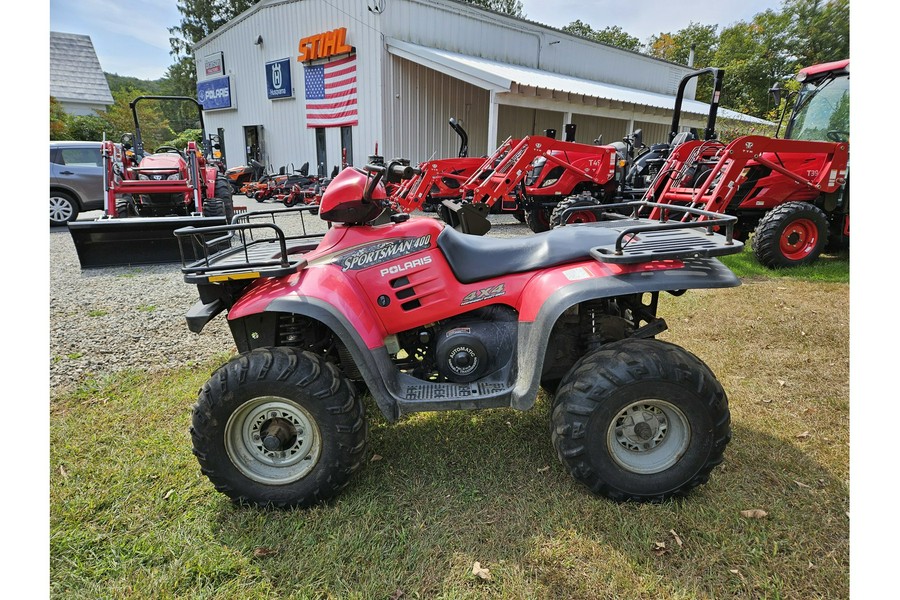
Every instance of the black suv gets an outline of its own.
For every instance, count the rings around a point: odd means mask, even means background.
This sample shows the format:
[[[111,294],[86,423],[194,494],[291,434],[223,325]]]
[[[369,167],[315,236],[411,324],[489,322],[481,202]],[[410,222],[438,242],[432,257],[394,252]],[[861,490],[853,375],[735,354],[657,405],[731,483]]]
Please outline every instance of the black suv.
[[[101,142],[71,141],[50,141],[50,226],[64,226],[67,222],[75,220],[78,214],[83,211],[104,209],[103,186],[103,164],[101,154]]]

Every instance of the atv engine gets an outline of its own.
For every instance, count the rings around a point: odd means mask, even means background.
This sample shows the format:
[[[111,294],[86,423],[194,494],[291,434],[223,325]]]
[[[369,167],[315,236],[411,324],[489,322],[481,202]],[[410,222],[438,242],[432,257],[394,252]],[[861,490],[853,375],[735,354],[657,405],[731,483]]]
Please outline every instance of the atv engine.
[[[401,361],[401,368],[422,379],[436,379],[460,383],[467,383],[479,380],[507,366],[513,357],[516,337],[516,314],[510,307],[495,306],[480,309],[417,331],[405,332],[398,337],[403,348],[409,357],[414,357],[415,361]]]

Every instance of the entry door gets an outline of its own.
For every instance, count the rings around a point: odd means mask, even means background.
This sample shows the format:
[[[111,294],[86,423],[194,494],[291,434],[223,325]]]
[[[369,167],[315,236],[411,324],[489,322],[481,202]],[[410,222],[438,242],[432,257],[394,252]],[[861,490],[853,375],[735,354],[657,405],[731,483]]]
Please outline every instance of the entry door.
[[[246,164],[249,164],[251,159],[255,160],[262,163],[262,155],[260,145],[260,137],[259,126],[244,126],[245,148]]]

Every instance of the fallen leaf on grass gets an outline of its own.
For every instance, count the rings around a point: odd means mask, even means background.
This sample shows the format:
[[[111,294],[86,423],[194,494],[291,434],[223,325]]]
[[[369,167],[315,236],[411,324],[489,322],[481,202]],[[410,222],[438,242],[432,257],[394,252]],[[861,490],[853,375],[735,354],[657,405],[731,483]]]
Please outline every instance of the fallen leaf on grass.
[[[802,440],[808,439],[810,436],[810,431],[806,431],[802,433],[797,435],[796,438]]]
[[[740,573],[738,569],[730,569],[729,571],[730,573],[738,575]]]
[[[795,480],[794,483],[798,486],[804,488],[811,488],[811,486]]]
[[[537,468],[537,472],[540,474],[542,474],[550,470],[550,466],[546,466],[538,469]]]
[[[397,589],[389,598],[389,600],[399,600],[405,595],[403,591],[399,589]]]
[[[266,557],[271,556],[277,554],[277,550],[272,548],[262,547],[257,547],[253,552],[254,557]]]
[[[658,542],[654,542],[654,547],[652,548],[652,552],[657,555],[660,556],[668,553],[665,542],[661,542],[657,541]]]
[[[785,387],[786,385],[786,381],[782,380],[777,380],[777,384],[778,383],[780,387]]]
[[[491,579],[491,575],[490,570],[482,567],[479,561],[475,561],[472,568],[472,575],[477,577],[483,580],[490,581]]]
[[[752,509],[748,510],[744,510],[739,513],[745,518],[760,519],[765,517],[769,514],[765,511],[760,509]]]
[[[174,492],[175,490],[173,489],[171,489],[167,491],[163,498],[163,500],[168,500]]]
[[[377,454],[375,454],[371,457],[370,462],[374,462],[379,461],[383,459],[383,457]]]
[[[675,529],[670,529],[669,533],[672,535],[676,543],[679,547],[683,547],[683,542],[679,535],[673,530]]]
[[[68,478],[68,475],[66,471],[62,465],[60,465],[59,469],[60,475],[64,478]]]

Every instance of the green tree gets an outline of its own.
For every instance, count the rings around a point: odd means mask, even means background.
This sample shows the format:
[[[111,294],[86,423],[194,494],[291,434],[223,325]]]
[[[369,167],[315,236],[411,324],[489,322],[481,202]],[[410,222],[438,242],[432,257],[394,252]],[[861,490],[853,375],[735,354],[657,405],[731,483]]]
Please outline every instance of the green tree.
[[[139,104],[139,118],[141,130],[141,135],[145,150],[150,151],[174,138],[176,134],[172,129],[160,105],[153,102]],[[129,105],[131,101],[139,96],[147,95],[147,91],[126,87],[113,92],[114,104],[108,107],[104,116],[108,123],[110,128],[107,132],[107,139],[118,140],[124,132],[134,133],[135,128],[133,114]]]
[[[638,38],[627,33],[618,26],[608,26],[601,30],[595,30],[589,25],[580,20],[575,20],[561,30],[608,45],[632,51],[639,52],[643,49],[643,45]]]
[[[648,47],[648,53],[652,56],[680,64],[688,64],[693,50],[693,67],[697,69],[721,66],[714,63],[714,58],[719,42],[718,25],[704,25],[699,23],[691,22],[688,26],[674,33],[661,33],[651,37]],[[696,98],[705,102],[711,98],[713,81],[711,77],[705,76],[698,80],[697,85]],[[726,84],[728,76],[726,72]]]
[[[68,134],[69,115],[65,112],[60,102],[55,98],[50,95],[50,140],[62,140],[71,139]]]
[[[175,95],[185,95],[194,96],[196,92],[196,69],[192,53],[192,49],[195,44],[218,29],[230,20],[256,4],[260,0],[178,0],[177,7],[182,16],[180,24],[169,28],[171,53],[176,62],[167,74],[173,84]]]
[[[840,60],[848,58],[850,53],[849,38],[849,0],[784,0],[783,12],[790,20],[787,32],[790,39],[792,53],[797,59],[799,67]]]
[[[790,14],[768,10],[754,16],[750,23],[739,22],[723,30],[719,39],[719,44],[712,62],[725,70],[724,88],[722,102],[733,109],[763,118],[774,117],[770,112],[776,107],[768,91],[773,84],[791,77],[797,71],[791,48]]]
[[[524,18],[523,6],[521,0],[464,0],[468,3],[498,12],[510,15],[515,17]]]

